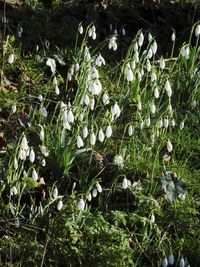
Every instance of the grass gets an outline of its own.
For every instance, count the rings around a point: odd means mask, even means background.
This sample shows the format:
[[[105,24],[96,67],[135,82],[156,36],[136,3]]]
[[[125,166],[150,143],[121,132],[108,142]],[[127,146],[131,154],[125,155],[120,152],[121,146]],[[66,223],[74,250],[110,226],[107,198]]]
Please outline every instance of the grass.
[[[44,47],[31,53],[26,53],[14,36],[8,36],[3,50],[0,98],[2,131],[1,138],[0,171],[1,175],[0,190],[1,203],[0,231],[1,237],[0,248],[1,262],[5,266],[166,266],[166,260],[171,261],[174,255],[175,267],[185,260],[185,266],[199,266],[200,259],[199,246],[200,235],[199,226],[199,144],[198,128],[199,122],[199,31],[197,22],[191,30],[191,38],[180,47],[178,55],[173,55],[177,40],[170,41],[172,49],[169,58],[158,54],[156,40],[140,30],[133,39],[124,58],[116,63],[108,63],[120,49],[119,36],[109,36],[97,47],[93,44],[96,32],[95,25],[83,26],[83,33],[79,24],[74,49],[59,49],[52,51]]]

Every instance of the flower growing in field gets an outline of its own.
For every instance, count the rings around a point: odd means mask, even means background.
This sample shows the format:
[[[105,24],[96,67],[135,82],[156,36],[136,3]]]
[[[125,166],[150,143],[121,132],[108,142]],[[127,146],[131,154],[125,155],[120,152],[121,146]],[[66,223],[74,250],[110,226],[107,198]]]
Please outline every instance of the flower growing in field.
[[[85,203],[83,199],[80,199],[78,203],[78,209],[81,211],[83,211],[85,207]]]
[[[168,152],[171,152],[173,150],[173,146],[170,140],[168,140],[167,144],[167,148]]]
[[[13,53],[9,55],[8,58],[8,62],[9,64],[13,64],[14,60],[14,54]]]
[[[122,155],[116,155],[114,158],[114,159],[113,163],[119,167],[122,168],[124,167],[124,159]]]
[[[117,44],[116,40],[117,42],[117,38],[118,37],[114,36],[110,38],[108,46],[109,49],[113,49],[115,52],[117,49]]]

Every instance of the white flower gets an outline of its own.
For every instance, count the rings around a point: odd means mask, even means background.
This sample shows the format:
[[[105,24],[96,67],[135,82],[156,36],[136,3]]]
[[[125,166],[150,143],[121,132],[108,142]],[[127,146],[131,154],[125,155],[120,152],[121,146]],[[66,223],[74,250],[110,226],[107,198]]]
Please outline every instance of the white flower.
[[[74,121],[74,116],[72,111],[70,109],[67,115],[69,124],[70,123],[73,123]]]
[[[171,36],[171,41],[174,42],[176,38],[176,35],[174,31]]]
[[[44,139],[44,132],[43,127],[40,132],[40,140],[43,141]]]
[[[151,111],[153,115],[156,111],[156,107],[154,103],[152,103],[151,106]]]
[[[14,169],[17,170],[18,168],[18,162],[15,156],[14,161]]]
[[[17,195],[18,192],[16,186],[13,186],[12,191],[14,195]]]
[[[164,258],[162,261],[162,265],[163,267],[167,267],[168,266],[168,262],[167,258]]]
[[[150,43],[153,38],[151,33],[149,31],[148,36],[148,40]]]
[[[122,188],[125,189],[129,188],[128,187],[128,181],[126,177],[124,177],[122,184]]]
[[[169,124],[169,122],[168,118],[165,118],[164,121],[164,127],[167,128],[168,128]]]
[[[169,139],[167,143],[167,148],[168,152],[170,152],[174,149],[173,148],[172,144]]]
[[[151,123],[151,121],[150,117],[147,117],[146,120],[146,126],[149,127]]]
[[[155,216],[153,212],[151,215],[150,221],[152,222],[150,223],[155,223]]]
[[[162,118],[161,118],[158,123],[158,127],[159,129],[163,127],[163,122]]]
[[[179,267],[185,267],[185,261],[183,257],[182,256],[179,262]]]
[[[108,125],[106,129],[106,137],[109,138],[111,137],[112,133],[112,129],[111,125]]]
[[[141,47],[143,44],[144,40],[144,36],[142,32],[141,32],[139,36],[138,42],[138,46]]]
[[[153,43],[151,46],[152,51],[154,55],[156,54],[157,50],[157,43],[155,39]]]
[[[123,168],[124,166],[124,159],[122,155],[117,155],[114,157],[114,161],[113,161],[115,165],[117,165],[119,167]]]
[[[82,139],[79,135],[77,138],[77,147],[80,148],[84,146],[84,144]]]
[[[127,76],[126,77],[128,81],[133,81],[134,75],[133,77],[133,73],[130,67],[127,71]]]
[[[90,108],[92,110],[94,110],[95,104],[95,99],[93,98],[91,99]]]
[[[94,95],[99,95],[100,91],[101,93],[102,87],[101,83],[99,79],[96,79],[92,81],[90,89],[93,96]]]
[[[42,102],[43,101],[43,97],[40,93],[38,96],[39,101]]]
[[[197,38],[200,34],[200,24],[198,24],[195,28],[195,34]]]
[[[88,106],[90,102],[89,96],[87,95],[86,94],[84,101],[85,105]]]
[[[88,129],[86,125],[83,130],[83,137],[84,139],[87,138],[88,134]]]
[[[173,113],[173,109],[171,104],[168,105],[169,114],[172,114]]]
[[[157,80],[157,77],[155,73],[156,72],[152,72],[151,77],[151,81],[153,82]]]
[[[107,94],[105,92],[103,95],[103,104],[105,105],[109,104],[109,98]]]
[[[168,80],[165,82],[165,89],[169,98],[170,96],[171,98],[172,92],[171,86]]]
[[[21,160],[25,160],[26,158],[26,152],[22,147],[19,152],[19,157]]]
[[[12,113],[14,114],[15,113],[17,108],[16,109],[16,104],[13,104],[12,109]]]
[[[109,49],[113,49],[115,52],[117,49],[117,44],[116,39],[117,41],[117,37],[114,36],[110,38],[108,46]]]
[[[37,181],[38,179],[38,174],[34,168],[33,167],[32,176],[33,180]]]
[[[160,95],[159,92],[157,85],[154,90],[154,95],[156,99],[158,99]]]
[[[91,145],[95,145],[96,141],[96,135],[93,133],[91,133],[90,137],[90,141]]]
[[[114,117],[118,118],[120,115],[121,111],[118,104],[116,102],[115,104],[112,108],[111,110],[112,116],[113,117]]]
[[[46,160],[43,158],[41,162],[41,164],[44,168],[46,165]]]
[[[78,32],[82,35],[84,30],[83,29],[83,28],[82,24],[79,24],[78,28]]]
[[[42,154],[46,157],[50,156],[49,155],[49,152],[46,147],[47,146],[40,146],[40,150]]]
[[[131,67],[133,71],[136,67],[136,63],[135,60],[132,60],[131,63]]]
[[[59,87],[57,86],[55,86],[55,91],[56,95],[59,95],[60,93]]]
[[[159,61],[160,67],[162,70],[165,68],[165,61],[163,57],[161,57]]]
[[[14,60],[14,54],[10,54],[8,57],[8,62],[9,64],[13,64]]]
[[[84,58],[86,61],[90,61],[91,57],[88,47],[86,45],[84,56]]]
[[[66,64],[61,57],[55,54],[54,55],[55,60],[56,59],[59,64],[63,66],[66,65]]]
[[[94,188],[92,192],[92,197],[95,198],[97,196],[98,192],[96,188]]]
[[[102,192],[102,188],[100,184],[97,182],[96,187],[98,192],[101,193]]]
[[[32,164],[35,160],[35,153],[33,149],[31,149],[30,152],[29,159],[30,157],[30,162],[32,162]]]
[[[148,51],[147,56],[150,60],[151,59],[153,55],[153,50],[152,52],[151,46]]]
[[[91,193],[89,193],[86,197],[87,200],[90,201],[91,201],[92,197]]]
[[[142,109],[142,104],[140,100],[139,101],[137,105],[138,110],[141,111]]]
[[[56,199],[57,199],[58,195],[58,190],[56,186],[53,191],[53,198]]]
[[[100,66],[105,65],[105,60],[101,55],[100,53],[99,56],[96,58],[95,63],[96,65],[100,67]]]
[[[46,118],[48,114],[48,113],[45,107],[43,107],[41,113],[42,116]]]
[[[48,58],[46,62],[46,65],[50,67],[52,74],[54,74],[56,70],[56,64],[55,59],[49,58]]]
[[[175,125],[176,124],[174,119],[172,119],[171,124],[173,128]]]
[[[126,34],[125,28],[123,26],[122,28],[122,36],[125,36]]]
[[[144,121],[142,119],[140,122],[140,129],[142,130],[144,126]]]
[[[184,127],[184,122],[183,120],[180,124],[180,129],[181,131]]]
[[[180,51],[180,53],[187,61],[189,59],[190,51],[190,50],[189,46],[185,47],[186,46],[183,46]]]
[[[85,203],[83,199],[80,199],[78,203],[78,209],[81,211],[83,211],[85,207]]]
[[[26,136],[24,135],[22,139],[21,144],[22,149],[26,150],[30,149],[29,148]]]
[[[102,129],[100,129],[98,134],[98,138],[100,142],[103,142],[105,137],[105,136]]]
[[[149,60],[147,58],[146,67],[148,72],[152,71],[151,70],[151,64]]]
[[[63,205],[62,199],[61,201],[60,199],[57,205],[57,210],[60,211],[62,209]]]
[[[174,261],[174,257],[172,253],[170,256],[169,254],[168,261],[170,265],[173,265],[175,260]]]
[[[133,132],[133,128],[131,124],[130,124],[128,128],[128,132],[129,136],[132,136]]]
[[[20,27],[17,33],[19,39],[20,38],[22,37],[23,29],[24,28]]]

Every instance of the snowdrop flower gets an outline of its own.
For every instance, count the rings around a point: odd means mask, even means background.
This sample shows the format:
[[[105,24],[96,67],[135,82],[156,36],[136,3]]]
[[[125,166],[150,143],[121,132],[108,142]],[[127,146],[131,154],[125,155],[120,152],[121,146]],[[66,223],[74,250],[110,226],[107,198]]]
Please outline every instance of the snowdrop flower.
[[[95,79],[92,84],[91,89],[92,96],[93,95],[99,95],[102,90],[102,86],[100,80],[99,79]]]
[[[122,36],[125,36],[126,34],[125,28],[123,27],[122,26],[122,30],[121,33],[122,31]]]
[[[84,101],[85,105],[88,106],[90,102],[89,96],[87,95],[86,94]]]
[[[103,104],[105,105],[109,104],[110,100],[109,102],[109,97],[108,96],[105,92],[103,95]]]
[[[138,41],[138,45],[140,48],[143,44],[144,40],[144,36],[142,32],[141,31],[139,37]]]
[[[113,49],[115,52],[117,49],[117,44],[116,39],[117,41],[117,37],[114,36],[110,38],[108,46],[109,49]]]
[[[81,211],[83,211],[85,207],[85,203],[83,199],[80,199],[78,203],[78,209]]]
[[[49,155],[49,152],[46,147],[47,146],[40,146],[40,150],[42,154],[46,157],[50,156]]]
[[[96,141],[96,136],[93,131],[90,136],[90,141],[91,145],[95,145]]]
[[[45,119],[48,115],[48,113],[45,107],[43,107],[41,113],[41,114]]]
[[[171,142],[170,141],[169,139],[167,143],[167,148],[168,152],[171,152],[173,150],[173,146]]]
[[[19,152],[19,157],[21,160],[25,160],[26,158],[26,152],[22,147]]]
[[[200,24],[198,24],[195,28],[195,35],[197,38],[200,34]]]
[[[151,77],[151,81],[153,82],[157,80],[157,77],[155,73],[156,72],[152,72]]]
[[[57,86],[55,86],[55,91],[56,95],[59,95],[60,93],[59,87]]]
[[[92,110],[94,110],[95,104],[95,99],[93,98],[91,99],[90,108]]]
[[[184,127],[184,123],[183,120],[180,124],[180,129],[181,131]]]
[[[54,57],[60,65],[65,66],[66,64],[61,57],[55,54],[54,53]]]
[[[106,137],[109,138],[112,136],[112,129],[111,125],[108,125],[106,129]]]
[[[162,261],[162,265],[163,267],[167,267],[168,266],[168,262],[167,258],[164,258]]]
[[[152,52],[151,46],[148,51],[147,56],[150,60],[151,59],[153,55],[153,50]]]
[[[55,59],[49,58],[48,58],[46,62],[46,65],[50,67],[52,74],[55,74],[56,68],[56,64]]]
[[[169,265],[173,265],[175,260],[174,261],[174,257],[172,253],[171,255],[169,255],[168,259]]]
[[[74,116],[72,110],[71,112],[71,108],[68,112],[67,116],[68,118],[68,122],[70,123],[74,123]]]
[[[78,72],[80,68],[80,66],[78,62],[76,64],[75,62],[74,68],[75,72]]]
[[[152,45],[151,46],[152,51],[154,55],[156,54],[157,50],[157,44],[156,40],[154,40]]]
[[[128,132],[129,136],[132,136],[133,132],[133,128],[131,124],[130,124],[128,128]]]
[[[53,191],[53,198],[56,199],[58,198],[58,190],[56,186]]]
[[[140,100],[139,101],[137,105],[138,110],[141,111],[142,109],[142,104]]]
[[[92,197],[91,193],[89,193],[86,197],[87,200],[90,201],[91,201]]]
[[[168,118],[165,118],[164,121],[164,127],[167,128],[168,128],[169,124],[169,122]]]
[[[119,105],[118,105],[116,101],[115,105],[111,108],[112,117],[114,117],[118,118],[120,116],[121,112]]]
[[[82,36],[84,29],[83,31],[83,27],[82,24],[79,24],[78,29],[79,34],[81,34]]]
[[[155,216],[153,212],[151,215],[150,221],[152,222],[150,223],[155,223]]]
[[[125,74],[126,72],[126,79],[129,81],[133,81],[134,75],[133,77],[133,72],[132,71],[129,63],[128,62],[126,69]]]
[[[42,102],[43,101],[43,97],[40,93],[38,96],[39,101]]]
[[[176,36],[175,32],[173,31],[172,35],[171,36],[171,41],[174,42],[175,42]]]
[[[79,135],[77,138],[77,147],[80,148],[84,146],[84,144],[82,139]]]
[[[18,192],[16,186],[13,186],[12,189],[12,193],[15,195],[17,195]]]
[[[158,122],[158,127],[159,129],[163,127],[163,122],[162,117]]]
[[[134,51],[138,53],[138,46],[137,41],[134,45]]]
[[[37,181],[38,179],[38,174],[34,168],[33,167],[32,176],[33,180]]]
[[[62,209],[63,205],[62,199],[61,201],[60,199],[57,205],[57,210],[60,211]]]
[[[15,156],[14,161],[14,169],[17,170],[18,168],[18,162]]]
[[[129,188],[128,187],[128,181],[126,177],[124,177],[122,184],[122,188],[125,189]]]
[[[139,126],[140,126],[140,130],[142,130],[144,126],[144,122],[145,121],[141,120]]]
[[[183,57],[187,60],[189,59],[190,55],[190,50],[189,46],[185,46],[187,47],[182,47],[180,52]]]
[[[155,114],[156,110],[156,107],[154,103],[152,103],[151,106],[151,110],[152,114]]]
[[[87,138],[88,134],[88,129],[86,125],[83,130],[83,137],[84,139]]]
[[[12,113],[14,114],[15,113],[17,108],[16,109],[16,104],[13,104],[12,109]]]
[[[46,165],[46,160],[43,158],[41,162],[41,164],[44,168]]]
[[[152,71],[151,70],[151,64],[149,60],[150,59],[147,59],[146,66],[148,72]]]
[[[146,126],[149,127],[151,123],[151,121],[150,117],[147,117],[146,120]]]
[[[169,114],[172,114],[173,113],[173,109],[171,104],[168,105]]]
[[[160,67],[162,70],[165,68],[165,61],[163,57],[161,57],[159,61]]]
[[[149,31],[148,36],[148,41],[151,42],[153,38],[151,33]]]
[[[28,142],[26,136],[24,135],[22,139],[21,144],[22,149],[27,150],[29,149]]]
[[[44,139],[44,129],[42,128],[39,135],[40,136],[40,140],[43,141]]]
[[[154,95],[156,99],[158,99],[160,95],[159,92],[157,85],[154,90]]]
[[[124,159],[122,155],[116,155],[114,158],[114,159],[113,163],[119,167],[122,168],[124,167]]]
[[[20,27],[17,33],[19,39],[20,38],[22,37],[23,29],[24,28]]]
[[[9,64],[13,64],[14,60],[14,54],[13,53],[9,55],[8,58],[8,62]]]
[[[89,71],[89,75],[91,76],[91,79],[99,79],[99,75],[98,71],[95,67],[91,67]]]
[[[170,96],[171,98],[172,92],[171,86],[168,80],[165,82],[165,89],[169,98]]]
[[[131,68],[133,71],[136,67],[136,63],[135,60],[132,60],[131,63]]]
[[[105,137],[105,136],[102,129],[100,129],[98,134],[98,138],[100,142],[103,142]]]
[[[30,154],[29,157],[31,163],[32,161],[32,164],[35,160],[35,153],[33,149],[30,150]]]
[[[179,262],[179,267],[185,267],[185,261],[183,257],[182,256]]]
[[[84,58],[86,61],[90,61],[91,57],[88,47],[86,45],[84,56]]]
[[[105,60],[101,55],[100,53],[99,55],[96,59],[95,64],[100,67],[100,66],[105,65]]]
[[[176,124],[174,119],[172,119],[171,124],[172,127],[176,126],[174,125]]]
[[[102,189],[101,185],[97,182],[96,187],[98,192],[101,193],[102,193]]]
[[[92,192],[92,197],[95,198],[97,196],[98,192],[96,188],[94,188]]]

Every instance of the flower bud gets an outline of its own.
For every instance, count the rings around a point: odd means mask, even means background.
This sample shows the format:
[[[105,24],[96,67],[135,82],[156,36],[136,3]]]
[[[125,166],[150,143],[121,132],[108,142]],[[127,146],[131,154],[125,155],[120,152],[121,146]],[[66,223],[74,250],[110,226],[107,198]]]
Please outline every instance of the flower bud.
[[[60,199],[57,205],[57,210],[60,211],[62,209],[63,205],[62,199],[61,201]]]
[[[81,211],[83,211],[85,207],[85,203],[83,199],[80,199],[78,203],[78,209]]]

